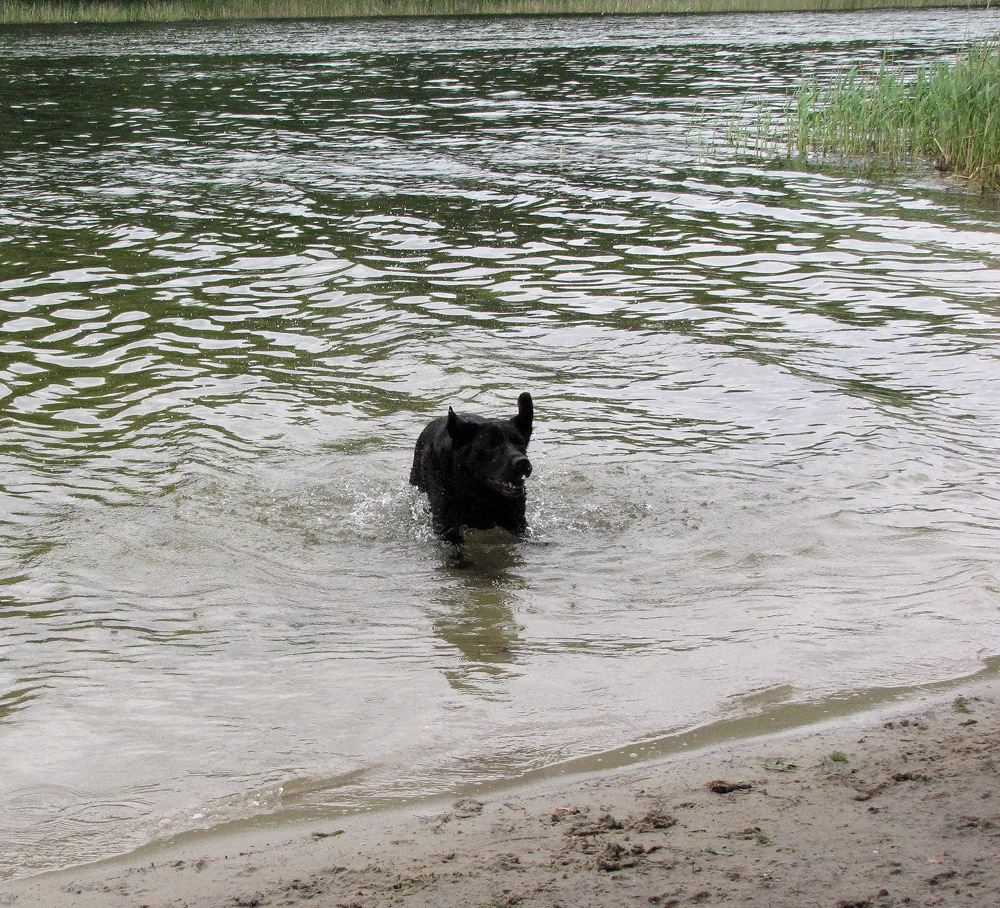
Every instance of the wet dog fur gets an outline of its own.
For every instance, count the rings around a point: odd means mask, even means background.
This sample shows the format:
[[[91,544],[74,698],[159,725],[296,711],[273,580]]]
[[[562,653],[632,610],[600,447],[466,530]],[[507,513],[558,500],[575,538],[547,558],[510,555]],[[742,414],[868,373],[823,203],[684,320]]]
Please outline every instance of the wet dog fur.
[[[533,402],[530,393],[524,392],[518,397],[518,414],[509,419],[457,414],[450,407],[448,414],[431,421],[421,432],[416,443],[409,482],[428,494],[434,530],[442,539],[459,545],[463,540],[463,530],[500,527],[520,537],[527,533],[525,513],[526,499],[524,481],[533,471],[526,453],[533,425]]]

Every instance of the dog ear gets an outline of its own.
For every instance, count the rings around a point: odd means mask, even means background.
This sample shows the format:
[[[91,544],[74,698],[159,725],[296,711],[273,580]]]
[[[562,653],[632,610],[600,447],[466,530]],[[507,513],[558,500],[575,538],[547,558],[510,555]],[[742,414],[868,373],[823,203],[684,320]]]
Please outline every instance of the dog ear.
[[[446,428],[454,444],[461,445],[470,441],[475,434],[476,428],[474,424],[455,413],[453,409],[449,406]]]
[[[525,438],[529,438],[532,432],[533,416],[533,401],[529,392],[522,392],[518,399],[518,414],[512,420],[515,426]]]

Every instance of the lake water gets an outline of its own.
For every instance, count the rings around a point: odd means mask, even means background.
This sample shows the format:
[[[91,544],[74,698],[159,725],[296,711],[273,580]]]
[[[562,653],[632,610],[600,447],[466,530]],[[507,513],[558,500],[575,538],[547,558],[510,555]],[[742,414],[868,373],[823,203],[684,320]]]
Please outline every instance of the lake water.
[[[0,529],[0,875],[19,875],[119,853],[156,838],[239,819],[320,817],[515,777],[606,753],[628,760],[685,731],[891,688],[914,687],[974,673],[1000,652],[1000,207],[922,170],[879,176],[741,160],[715,138],[718,122],[750,103],[778,108],[797,81],[889,55],[908,66],[949,55],[969,39],[1000,31],[997,10],[850,14],[270,23],[0,30]],[[535,395],[528,542],[486,533],[470,542],[468,568],[454,569],[430,531],[426,504],[407,483],[413,441],[424,423],[448,408],[509,416],[522,389]]]

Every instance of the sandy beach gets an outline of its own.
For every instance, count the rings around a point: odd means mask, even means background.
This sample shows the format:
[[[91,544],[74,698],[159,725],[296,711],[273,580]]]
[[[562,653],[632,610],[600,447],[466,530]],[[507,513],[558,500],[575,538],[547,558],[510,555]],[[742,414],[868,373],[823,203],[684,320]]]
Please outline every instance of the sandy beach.
[[[306,904],[318,908],[556,906],[705,906],[738,904],[776,908],[894,908],[898,906],[997,906],[1000,900],[1000,682],[979,682],[826,724],[634,766],[397,812],[375,814],[242,838],[209,834],[97,865],[0,884],[0,904],[26,908],[250,908]]]

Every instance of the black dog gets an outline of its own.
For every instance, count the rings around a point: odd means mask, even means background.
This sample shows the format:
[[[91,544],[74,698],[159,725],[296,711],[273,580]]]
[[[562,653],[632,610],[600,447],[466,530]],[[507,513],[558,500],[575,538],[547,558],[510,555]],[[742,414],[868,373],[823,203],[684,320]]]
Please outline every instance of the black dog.
[[[501,527],[518,536],[526,534],[524,479],[533,471],[526,452],[532,429],[533,403],[530,393],[524,392],[518,397],[518,414],[510,419],[486,418],[475,415],[458,415],[450,407],[447,417],[436,418],[424,428],[416,443],[410,482],[429,495],[434,531],[445,540],[457,544],[462,542],[462,528],[479,529]]]

